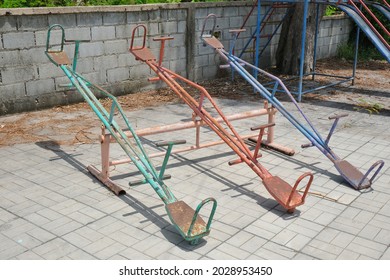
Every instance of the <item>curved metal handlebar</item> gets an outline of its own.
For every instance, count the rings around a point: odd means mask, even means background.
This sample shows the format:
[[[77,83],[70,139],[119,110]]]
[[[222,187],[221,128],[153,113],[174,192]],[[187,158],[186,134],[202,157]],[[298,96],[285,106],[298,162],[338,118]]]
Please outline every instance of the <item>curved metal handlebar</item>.
[[[65,32],[63,27],[59,24],[55,24],[50,26],[47,35],[46,48],[46,52],[52,51],[50,49],[50,43],[51,31],[54,29],[58,28],[60,29],[62,34],[61,35],[61,47],[59,51],[57,52],[62,52],[64,48],[65,38]]]
[[[297,179],[288,199],[286,205],[287,206],[289,207],[291,205],[289,205],[296,190],[299,184],[304,178],[308,176],[310,177],[308,182],[305,188],[305,190],[302,196],[302,203],[303,203],[310,187],[314,177],[312,173],[308,172],[307,172],[303,174]]]
[[[376,162],[371,166],[363,177],[361,181],[359,182],[358,187],[359,188],[364,181],[375,167],[379,165],[378,169],[375,172],[371,178],[369,180],[371,184],[375,178],[378,174],[384,165],[384,161],[383,160],[379,160]]]
[[[132,34],[131,42],[130,47],[130,51],[135,50],[140,50],[145,48],[146,44],[146,38],[147,30],[145,25],[141,24],[139,25],[138,25],[133,29]],[[143,42],[142,47],[135,47],[133,46],[134,42],[135,32],[141,27],[142,27],[144,31],[143,36]]]
[[[208,199],[204,199],[197,207],[195,212],[190,226],[187,233],[187,236],[191,237],[191,233],[194,226],[199,213],[202,207],[206,204],[210,202],[213,202],[213,206],[206,226],[206,231],[208,231],[211,225],[212,220],[217,206],[217,201],[213,198],[206,198]]]
[[[201,39],[203,36],[206,25],[207,22],[209,18],[213,18],[213,26],[210,32],[210,34],[213,34],[215,29],[216,25],[217,16],[214,14],[209,14],[205,19],[203,23],[203,25],[201,33]]]

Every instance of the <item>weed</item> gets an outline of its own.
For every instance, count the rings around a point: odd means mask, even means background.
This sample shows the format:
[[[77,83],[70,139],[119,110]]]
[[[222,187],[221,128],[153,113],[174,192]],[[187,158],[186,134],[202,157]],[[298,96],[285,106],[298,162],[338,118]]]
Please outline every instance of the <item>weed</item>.
[[[358,106],[353,108],[358,111],[364,110],[367,111],[370,115],[373,113],[379,114],[379,112],[384,106],[383,104],[375,102],[369,102],[361,98],[360,98],[358,103],[355,105]]]

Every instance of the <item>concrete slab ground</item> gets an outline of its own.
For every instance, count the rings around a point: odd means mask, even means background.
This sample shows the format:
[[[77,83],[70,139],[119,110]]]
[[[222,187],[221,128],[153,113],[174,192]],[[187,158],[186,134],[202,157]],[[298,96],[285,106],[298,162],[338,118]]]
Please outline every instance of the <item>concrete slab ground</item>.
[[[275,142],[296,150],[295,156],[288,156],[269,150],[263,150],[261,162],[273,175],[277,175],[291,184],[306,171],[314,173],[314,180],[305,204],[299,207],[294,214],[287,214],[273,199],[253,171],[243,164],[230,166],[226,163],[236,157],[225,144],[200,150],[173,155],[170,159],[167,171],[173,178],[166,181],[176,197],[194,208],[203,198],[214,197],[219,202],[210,235],[202,239],[199,245],[192,246],[182,239],[171,224],[163,203],[148,184],[130,188],[127,183],[138,176],[135,167],[129,164],[117,166],[111,170],[112,178],[126,189],[127,195],[118,197],[96,180],[86,169],[88,165],[100,166],[100,143],[59,146],[49,140],[0,147],[0,259],[178,259],[192,260],[239,259],[328,259],[333,260],[390,259],[390,119],[387,111],[371,115],[363,110],[357,110],[344,102],[314,101],[300,104],[324,137],[332,123],[326,118],[334,113],[349,113],[348,117],[341,120],[330,143],[336,153],[364,172],[377,160],[385,160],[385,165],[370,189],[358,191],[348,186],[329,160],[315,148],[301,149],[300,145],[308,141],[285,118],[277,114]],[[184,104],[170,104],[126,112],[129,120],[139,128],[188,120],[192,116],[190,111]],[[143,137],[148,152],[156,151],[153,141],[162,140],[184,139],[193,144],[195,133],[192,129],[178,132]],[[217,99],[226,115],[261,108],[261,102]],[[240,133],[247,133],[251,126],[266,123],[265,116],[233,122]],[[111,155],[113,159],[123,158],[123,153],[116,145],[112,145]],[[217,139],[214,132],[203,128],[202,139]],[[161,166],[162,157],[152,159],[156,166]],[[292,103],[285,102],[286,108],[292,108]],[[100,122],[96,119],[97,129]]]

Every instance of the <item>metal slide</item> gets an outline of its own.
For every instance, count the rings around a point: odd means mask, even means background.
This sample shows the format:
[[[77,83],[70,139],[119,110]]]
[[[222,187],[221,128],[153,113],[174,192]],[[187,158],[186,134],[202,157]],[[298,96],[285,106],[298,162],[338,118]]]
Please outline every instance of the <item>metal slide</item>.
[[[254,152],[251,151],[207,91],[206,89],[195,83],[162,66],[162,62],[164,54],[165,42],[173,37],[159,37],[152,39],[155,41],[161,41],[159,62],[148,47],[146,47],[146,36],[147,30],[145,25],[137,25],[133,30],[131,39],[130,52],[134,55],[136,59],[146,63],[158,76],[149,80],[156,81],[160,80],[165,82],[194,112],[194,118],[201,119],[211,129],[237,154],[239,158],[229,162],[230,165],[245,163],[260,177],[265,187],[278,203],[285,208],[288,212],[292,213],[296,207],[303,204],[308,191],[313,179],[313,175],[309,172],[302,174],[292,186],[279,177],[271,175],[267,169],[256,159],[261,156],[259,151],[263,136],[266,128],[273,124],[269,124],[252,128],[252,130],[259,130],[259,134]],[[200,94],[199,100],[196,100],[179,82],[189,86]],[[297,188],[300,183],[307,176],[308,180],[302,195]],[[141,46],[134,46],[135,34],[139,34],[143,42]],[[223,121],[219,122],[212,115],[216,115]],[[206,101],[209,109],[207,109],[203,106]]]
[[[379,3],[374,2],[369,4],[372,6],[382,13],[387,19],[388,20],[390,21],[390,8]]]
[[[46,50],[45,52],[51,62],[60,67],[69,79],[72,85],[82,96],[96,114],[106,128],[114,138],[144,177],[144,182],[149,184],[154,190],[164,203],[167,212],[172,222],[183,238],[193,244],[197,244],[200,238],[209,234],[211,224],[217,205],[215,198],[208,198],[202,201],[194,210],[183,201],[178,201],[173,194],[170,189],[163,181],[163,174],[167,162],[165,159],[160,174],[153,165],[148,156],[139,138],[132,127],[120,106],[115,97],[100,87],[86,80],[83,76],[76,72],[64,50],[64,44],[68,42],[75,43],[75,58],[76,60],[79,41],[69,41],[65,39],[65,31],[61,25],[55,24],[49,28],[47,37]],[[62,37],[60,46],[53,47],[50,42],[51,31],[56,29],[60,29]],[[199,214],[202,207],[208,203],[212,203],[212,207],[207,224]],[[110,112],[100,103],[94,94],[102,94],[106,97],[111,100]],[[115,118],[117,118],[126,125],[125,130],[130,130],[133,139],[129,139],[119,125]],[[119,189],[114,185],[108,184],[109,187],[112,186],[111,190],[117,194],[123,194],[123,190]],[[166,142],[170,149],[174,142]]]
[[[216,15],[210,13],[205,20],[201,34],[201,40],[207,45],[215,49],[218,54],[229,63],[232,69],[240,74],[244,79],[285,117],[311,142],[301,146],[304,148],[314,146],[318,148],[322,153],[332,161],[339,172],[348,183],[356,189],[361,189],[370,187],[373,181],[385,163],[381,159],[373,164],[365,174],[361,173],[360,171],[347,161],[339,158],[328,145],[328,144],[340,118],[347,115],[335,115],[328,118],[335,120],[326,139],[322,138],[308,118],[301,109],[292,95],[280,79],[261,69],[233,55],[231,51],[227,52],[221,42],[213,36],[216,23]],[[286,109],[280,101],[276,98],[275,93],[280,89],[287,94],[297,109],[299,115],[303,118],[307,125],[305,125],[291,112]],[[243,67],[246,66],[257,71],[269,79],[274,81],[273,91],[271,92],[266,88]],[[207,34],[204,33],[208,19],[213,19],[213,25],[211,31]],[[243,30],[233,30],[233,41],[230,50],[234,49],[234,45],[237,38],[237,33]],[[371,178],[367,178],[376,166],[377,168]]]
[[[365,21],[359,14],[355,8],[345,4],[340,4],[336,6],[338,8],[344,12],[351,18],[355,21],[355,22],[363,31],[366,35],[372,42],[378,50],[389,63],[390,61],[390,50],[387,43],[386,45],[377,35],[373,30]]]

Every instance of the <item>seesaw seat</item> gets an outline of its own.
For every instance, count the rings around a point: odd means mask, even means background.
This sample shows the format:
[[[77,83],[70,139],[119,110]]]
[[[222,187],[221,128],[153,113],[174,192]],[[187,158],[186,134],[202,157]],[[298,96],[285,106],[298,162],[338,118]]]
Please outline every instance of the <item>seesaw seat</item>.
[[[186,241],[191,241],[196,244],[201,237],[208,235],[210,231],[209,227],[198,213],[200,208],[198,207],[197,211],[194,210],[183,201],[175,201],[177,202],[170,203],[165,206],[169,217],[172,222]],[[214,211],[212,211],[213,216]]]
[[[343,177],[356,189],[360,189],[367,188],[371,186],[371,183],[368,178],[355,167],[352,164],[345,160],[336,160],[334,164],[336,168]]]
[[[271,176],[263,179],[263,183],[266,188],[269,192],[281,206],[285,208],[289,213],[293,213],[295,210],[295,208],[305,203],[305,198],[309,189],[313,179],[313,175],[309,173],[305,173],[299,177],[293,188],[286,182],[277,176]],[[310,177],[308,182],[302,195],[296,190],[301,180],[308,176]]]

